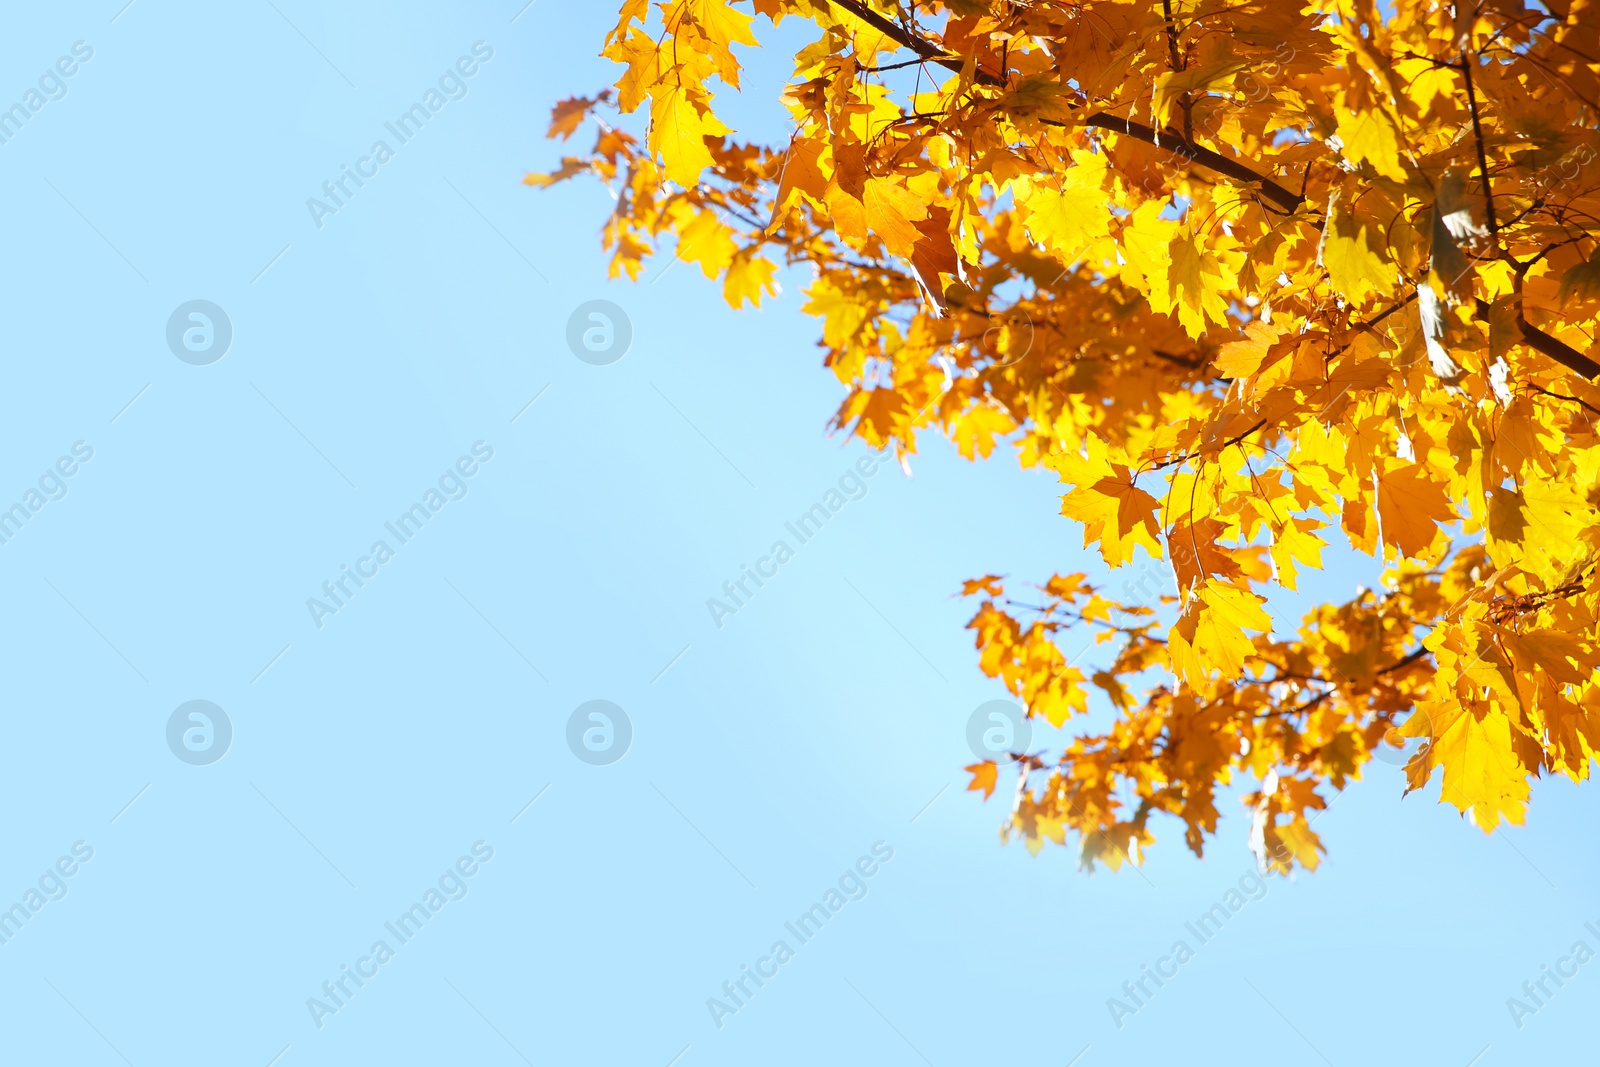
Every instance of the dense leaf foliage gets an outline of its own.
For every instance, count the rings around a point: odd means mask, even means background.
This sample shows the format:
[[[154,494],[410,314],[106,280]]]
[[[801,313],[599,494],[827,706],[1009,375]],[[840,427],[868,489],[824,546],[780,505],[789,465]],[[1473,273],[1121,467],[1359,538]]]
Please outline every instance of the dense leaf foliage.
[[[1217,827],[1219,789],[1251,784],[1252,845],[1266,864],[1315,868],[1324,847],[1308,823],[1383,747],[1421,740],[1405,769],[1413,790],[1441,771],[1443,797],[1485,831],[1524,819],[1533,777],[1587,778],[1599,739],[1599,366],[1589,354],[1600,315],[1600,9],[1591,0],[1524,2],[1197,0],[753,0],[753,13],[720,0],[626,1],[603,54],[625,66],[613,89],[555,106],[551,137],[597,124],[595,147],[529,184],[597,175],[617,200],[603,231],[614,274],[635,278],[664,244],[717,280],[733,307],[774,294],[779,263],[812,267],[805,310],[819,318],[826,365],[848,389],[834,425],[906,460],[928,428],[946,435],[967,458],[988,457],[1000,442],[1069,485],[1061,507],[1112,569],[1159,559],[1171,570],[1165,594],[1117,600],[1076,573],[1021,590],[992,576],[966,583],[980,668],[1056,727],[1087,713],[1090,688],[1101,690],[1117,714],[1103,733],[1080,730],[1059,754],[1024,753],[1008,828],[1035,848],[1073,833],[1085,863],[1137,861],[1154,839],[1153,815],[1175,816],[1196,853]],[[756,15],[814,26],[781,99],[794,128],[787,144],[743,144],[715,114],[714,93],[739,89],[737,46],[756,46]],[[1379,586],[1309,611],[1291,638],[1275,634],[1262,591],[1295,583],[1336,539],[1377,559]],[[1080,670],[1062,649],[1069,630],[1107,643],[1108,665]],[[978,763],[970,787],[991,795],[1002,768]],[[649,110],[642,141],[616,114]]]

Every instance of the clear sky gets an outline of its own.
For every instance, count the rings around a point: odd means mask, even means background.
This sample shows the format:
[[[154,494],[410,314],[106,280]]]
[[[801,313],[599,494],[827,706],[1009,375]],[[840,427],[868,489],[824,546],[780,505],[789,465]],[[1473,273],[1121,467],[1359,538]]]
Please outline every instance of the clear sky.
[[[1058,486],[1004,457],[972,465],[929,438],[907,476],[887,464],[805,545],[784,529],[872,453],[824,432],[842,389],[820,365],[817,324],[799,314],[801,274],[761,312],[731,313],[694,266],[609,283],[596,234],[611,201],[595,183],[535,192],[518,179],[557,160],[542,132],[553,100],[607,84],[611,66],[595,57],[614,8],[569,0],[317,4],[308,0],[68,2],[8,6],[0,48],[0,106],[21,104],[0,146],[6,229],[0,503],[30,512],[0,548],[6,614],[3,807],[0,913],[0,1061],[84,1064],[597,1063],[605,1064],[1038,1063],[1522,1064],[1591,1054],[1600,960],[1577,967],[1575,943],[1600,953],[1594,790],[1539,783],[1528,827],[1486,837],[1379,765],[1316,822],[1331,852],[1320,872],[1254,887],[1244,814],[1232,805],[1204,861],[1167,824],[1144,869],[1080,874],[1072,850],[999,845],[1003,803],[962,792],[968,714],[1003,691],[977,671],[958,583],[990,571],[1031,579],[1098,565],[1057,510]],[[620,362],[580,361],[566,342],[573,312],[594,299],[624,308],[632,339]],[[720,115],[750,136],[783,137],[774,55]],[[794,555],[719,629],[705,603],[782,538]],[[618,762],[580,760],[606,731],[577,708],[598,699],[622,708],[632,737]],[[1181,940],[1191,955],[1119,1021],[1106,1002],[1167,957]],[[1548,965],[1578,972],[1515,1022],[1506,1004]],[[1333,556],[1314,593],[1348,597],[1371,570]],[[1187,928],[1243,881],[1237,910],[1204,943]],[[833,888],[843,906],[803,940],[788,928]],[[433,90],[439,107],[403,138],[388,129]],[[362,171],[332,205],[322,187]]]

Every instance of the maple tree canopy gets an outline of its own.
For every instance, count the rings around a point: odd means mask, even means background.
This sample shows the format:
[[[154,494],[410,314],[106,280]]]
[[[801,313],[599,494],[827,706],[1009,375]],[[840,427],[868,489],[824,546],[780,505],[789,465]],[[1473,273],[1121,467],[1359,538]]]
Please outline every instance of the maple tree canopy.
[[[1116,710],[1106,732],[1081,731],[1051,757],[1025,753],[1007,828],[1035,850],[1074,831],[1084,864],[1138,862],[1155,837],[1154,814],[1176,817],[1196,854],[1217,827],[1216,791],[1245,780],[1256,855],[1279,870],[1317,866],[1324,847],[1308,821],[1384,747],[1421,739],[1405,768],[1411,790],[1442,769],[1442,796],[1485,831],[1522,821],[1535,775],[1586,779],[1600,736],[1597,660],[1600,365],[1600,6],[1593,0],[1422,2],[1239,0],[752,0],[753,14],[719,0],[626,1],[602,54],[626,66],[612,89],[556,104],[549,135],[568,139],[589,119],[599,128],[593,150],[524,180],[538,187],[586,173],[605,181],[617,200],[603,231],[613,274],[635,278],[666,238],[738,307],[775,293],[778,264],[811,266],[805,311],[819,317],[826,364],[848,389],[833,425],[903,459],[932,428],[973,459],[1004,443],[1069,486],[1061,506],[1113,569],[1148,553],[1175,575],[1167,608],[1119,603],[1080,574],[1056,575],[1012,598],[994,575],[967,582],[980,668],[1055,727],[1087,712],[1091,686]],[[715,114],[714,94],[740,87],[735,45],[756,46],[755,17],[803,19],[816,30],[781,98],[794,126],[787,144],[743,144]],[[1383,579],[1348,602],[1316,605],[1291,638],[1275,637],[1262,590],[1295,583],[1334,538],[1375,557]],[[1097,632],[1111,661],[1086,677],[1058,647],[1068,629]],[[974,763],[970,788],[993,794],[1000,766]],[[645,107],[649,131],[641,142],[617,118]]]

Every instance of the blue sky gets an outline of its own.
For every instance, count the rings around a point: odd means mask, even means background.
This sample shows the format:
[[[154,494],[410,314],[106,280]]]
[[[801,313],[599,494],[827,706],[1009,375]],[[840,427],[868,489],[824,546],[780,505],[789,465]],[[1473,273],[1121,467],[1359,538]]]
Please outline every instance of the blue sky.
[[[1231,811],[1202,862],[1168,825],[1143,870],[1081,875],[1069,849],[1000,847],[1001,804],[962,793],[967,715],[1003,691],[977,671],[958,583],[991,570],[1030,579],[1099,565],[1058,511],[1058,487],[1004,458],[973,465],[930,438],[906,476],[888,464],[720,630],[704,605],[870,452],[824,431],[842,391],[823,367],[794,273],[761,312],[732,313],[692,267],[609,283],[596,235],[610,198],[589,182],[538,193],[518,181],[560,154],[542,135],[552,101],[607,84],[610,65],[594,57],[613,11],[559,0],[417,4],[109,0],[13,8],[0,50],[0,98],[49,97],[0,148],[8,228],[0,498],[20,501],[65,456],[74,472],[0,549],[0,587],[9,609],[1,902],[28,910],[0,947],[6,1060],[103,1064],[566,1063],[957,1063],[1017,1054],[1041,1063],[1226,1062],[1259,1048],[1285,1063],[1521,1063],[1588,1048],[1600,963],[1588,963],[1518,1028],[1505,1003],[1582,941],[1600,951],[1592,791],[1541,782],[1527,827],[1486,838],[1426,794],[1400,801],[1401,772],[1378,766],[1317,821],[1332,854],[1317,874],[1272,882],[1202,945],[1187,929],[1250,870],[1245,815]],[[621,306],[633,331],[624,359],[593,366],[567,348],[568,317],[593,299]],[[623,708],[633,735],[624,758],[601,766],[576,758],[567,741],[573,711],[595,699]],[[195,299],[221,307],[233,335],[221,359],[187,362],[167,342],[173,311]],[[776,56],[719,113],[746,135],[781,137]],[[1194,954],[1118,1028],[1106,1003],[1182,939]],[[222,710],[232,737],[213,763],[177,759],[185,731],[207,727],[174,711],[197,699]],[[794,952],[734,1014],[715,1019],[707,1002],[779,942]],[[786,928],[845,878],[852,899],[804,944]],[[345,166],[369,173],[331,216],[306,207]],[[403,144],[385,128],[442,82],[440,109]],[[1333,556],[1314,593],[1348,597],[1369,571]],[[319,619],[307,607],[346,567],[369,575]],[[433,489],[441,505],[403,544],[387,527]],[[419,902],[432,914],[403,940],[388,927]]]

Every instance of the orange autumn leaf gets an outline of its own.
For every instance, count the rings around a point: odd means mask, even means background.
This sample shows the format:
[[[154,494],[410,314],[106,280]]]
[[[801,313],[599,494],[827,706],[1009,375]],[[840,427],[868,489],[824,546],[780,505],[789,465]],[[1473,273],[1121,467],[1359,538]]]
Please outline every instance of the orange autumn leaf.
[[[971,773],[972,778],[967,787],[967,791],[981,791],[986,801],[992,795],[996,787],[998,769],[997,764],[992,761],[984,761],[965,766],[963,769]]]
[[[593,107],[599,100],[609,98],[611,90],[606,90],[594,97],[572,97],[557,102],[552,108],[551,119],[546,136],[551,139],[559,138],[563,140],[569,139],[578,129]]]

